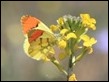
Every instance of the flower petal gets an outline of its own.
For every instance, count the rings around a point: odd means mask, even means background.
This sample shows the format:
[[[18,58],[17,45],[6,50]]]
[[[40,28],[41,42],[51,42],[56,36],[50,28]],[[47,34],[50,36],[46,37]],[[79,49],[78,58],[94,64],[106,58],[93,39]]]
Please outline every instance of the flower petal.
[[[67,45],[66,41],[62,40],[60,40],[58,44],[60,48],[65,48]]]
[[[75,74],[73,74],[69,77],[69,81],[77,81]]]
[[[60,32],[61,35],[63,35],[70,30],[67,29],[62,29]]]
[[[84,41],[88,41],[90,39],[88,35],[84,34],[86,35],[81,35],[80,38]]]
[[[51,25],[50,28],[53,32],[57,31],[58,29],[59,28],[55,25]]]
[[[68,35],[67,33],[66,39],[69,40],[71,38],[76,38],[78,37],[74,34],[76,33],[69,33]]]
[[[61,16],[57,21],[58,24],[63,25],[64,24],[64,20]]]
[[[92,38],[91,37],[90,42],[92,45],[96,43],[98,41],[94,39],[96,38]]]
[[[82,44],[86,47],[90,47],[91,45],[90,41],[87,41]]]

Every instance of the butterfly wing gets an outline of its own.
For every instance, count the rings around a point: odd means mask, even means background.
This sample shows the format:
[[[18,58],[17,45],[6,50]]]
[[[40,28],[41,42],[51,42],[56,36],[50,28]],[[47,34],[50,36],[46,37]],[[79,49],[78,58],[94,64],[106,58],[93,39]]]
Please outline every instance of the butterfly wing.
[[[41,59],[46,61],[50,61],[49,60],[47,56],[50,54],[54,54],[55,53],[53,47],[52,46],[48,46],[48,44],[45,37],[45,40],[43,37],[42,42],[42,44],[40,38],[36,39],[38,40],[33,41],[30,43],[28,39],[30,38],[27,38],[24,43],[24,49],[27,55],[32,58],[37,60],[41,60]],[[41,43],[41,44],[40,45],[40,43]],[[43,47],[42,48],[42,46],[43,46]]]
[[[31,16],[26,16],[21,19],[22,20],[21,22],[23,26],[23,31],[26,38],[24,44],[24,50],[25,52],[28,56],[33,58],[34,59],[38,60],[42,59],[46,61],[50,60],[47,58],[48,54],[54,54],[54,50],[52,46],[51,45],[52,42],[55,41],[55,38],[51,30],[44,24],[39,20],[38,19]]]
[[[40,48],[41,50],[41,46],[39,46],[37,42],[38,42],[38,40],[34,42],[33,42],[30,44],[27,38],[24,43],[24,50],[26,54],[30,57],[34,59],[39,60],[45,57],[46,57],[42,52],[41,54]]]

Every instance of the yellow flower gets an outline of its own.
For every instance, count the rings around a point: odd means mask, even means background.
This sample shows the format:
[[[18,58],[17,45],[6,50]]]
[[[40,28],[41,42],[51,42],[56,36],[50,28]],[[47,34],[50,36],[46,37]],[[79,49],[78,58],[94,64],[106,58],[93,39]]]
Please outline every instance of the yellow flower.
[[[91,46],[97,42],[98,41],[94,39],[96,38],[91,38],[87,35],[81,35],[80,38],[84,41],[83,45],[86,47],[93,47]]]
[[[80,16],[82,19],[82,24],[86,27],[90,28],[94,30],[96,30],[96,25],[95,27],[96,21],[94,18],[90,18],[90,15],[88,14],[80,14]]]
[[[69,77],[69,81],[77,81],[75,74],[73,74]]]
[[[66,41],[62,40],[60,40],[58,44],[60,48],[65,48],[67,45]]]
[[[50,28],[53,32],[58,30],[58,27],[55,25],[51,25]]]
[[[62,29],[60,32],[61,35],[65,35],[65,33],[69,31],[68,29]]]
[[[57,20],[58,24],[63,25],[64,23],[64,19],[61,17]]]
[[[66,37],[67,41],[68,40],[71,38],[76,38],[78,37],[74,34],[76,33],[68,33]]]

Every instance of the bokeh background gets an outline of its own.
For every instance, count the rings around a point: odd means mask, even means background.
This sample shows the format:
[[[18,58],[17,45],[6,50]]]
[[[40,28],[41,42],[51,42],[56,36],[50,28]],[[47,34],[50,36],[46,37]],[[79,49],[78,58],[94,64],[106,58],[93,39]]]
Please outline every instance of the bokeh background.
[[[96,45],[94,45],[94,52],[92,55],[88,55],[81,60],[81,61],[77,63],[74,69],[74,71],[76,74],[78,80],[81,81],[107,81],[108,79],[108,2],[106,1],[1,1],[1,80],[4,81],[51,81],[64,81],[66,80],[66,76],[57,69],[52,63],[48,62],[37,61],[30,58],[24,53],[23,46],[24,39],[25,39],[22,32],[22,27],[20,21],[21,16],[26,15],[31,15],[36,17],[43,21],[48,27],[52,24],[56,24],[56,20],[60,17],[64,15],[70,14],[74,16],[79,16],[80,13],[88,13],[97,20],[97,30],[95,31],[91,31],[91,29],[89,33],[92,37],[93,35],[97,40],[98,41]],[[63,63],[67,62],[69,61],[63,61],[65,62]]]

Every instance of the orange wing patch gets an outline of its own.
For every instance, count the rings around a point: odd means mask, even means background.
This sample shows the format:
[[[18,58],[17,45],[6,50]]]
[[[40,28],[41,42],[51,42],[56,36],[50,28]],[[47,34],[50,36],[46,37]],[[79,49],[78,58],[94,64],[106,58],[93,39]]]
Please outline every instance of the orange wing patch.
[[[43,34],[43,31],[41,30],[36,30],[30,35],[29,40],[30,44],[31,42],[36,40],[38,38]]]
[[[30,30],[38,25],[40,21],[34,17],[26,15],[27,16],[23,16],[21,17],[21,21],[23,28],[23,33],[26,34],[27,34],[29,30]]]

